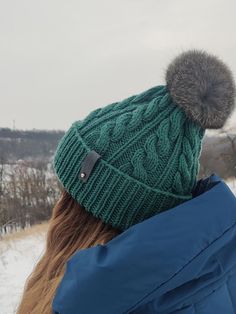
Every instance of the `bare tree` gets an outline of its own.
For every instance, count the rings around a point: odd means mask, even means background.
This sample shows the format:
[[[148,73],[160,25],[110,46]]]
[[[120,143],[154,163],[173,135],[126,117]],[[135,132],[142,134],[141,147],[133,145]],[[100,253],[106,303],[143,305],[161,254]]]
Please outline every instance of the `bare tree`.
[[[1,231],[6,232],[13,229],[21,228],[47,220],[50,217],[52,208],[59,196],[60,192],[60,188],[59,183],[52,171],[47,165],[42,163],[28,162],[23,161],[10,166],[6,175],[5,173],[4,183],[2,186],[2,196],[0,223]]]

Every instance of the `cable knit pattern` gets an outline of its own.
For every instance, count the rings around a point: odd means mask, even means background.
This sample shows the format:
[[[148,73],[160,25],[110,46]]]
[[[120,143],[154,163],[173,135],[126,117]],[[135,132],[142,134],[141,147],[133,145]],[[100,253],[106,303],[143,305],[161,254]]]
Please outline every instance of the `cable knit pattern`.
[[[196,179],[199,169],[199,155],[201,151],[201,143],[205,131],[198,125],[189,119],[181,108],[173,102],[166,86],[156,86],[141,93],[92,111],[84,120],[75,121],[60,142],[54,157],[54,169],[60,181],[70,194],[90,212],[97,217],[119,229],[124,230],[132,225],[160,212],[176,206],[192,197],[191,192],[196,183]],[[102,156],[94,168],[87,182],[83,183],[78,176],[82,162],[90,150],[94,150]]]

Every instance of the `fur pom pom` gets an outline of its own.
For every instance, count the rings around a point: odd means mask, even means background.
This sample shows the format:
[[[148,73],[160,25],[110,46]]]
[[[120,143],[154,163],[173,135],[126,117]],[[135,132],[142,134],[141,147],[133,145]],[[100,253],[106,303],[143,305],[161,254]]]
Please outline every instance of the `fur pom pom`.
[[[167,87],[175,103],[181,107],[182,107],[188,117],[193,120],[205,129],[217,129],[222,127],[231,114],[235,106],[236,87],[231,70],[217,57],[200,50],[192,50],[182,53],[174,59],[167,69],[166,74],[166,79]]]

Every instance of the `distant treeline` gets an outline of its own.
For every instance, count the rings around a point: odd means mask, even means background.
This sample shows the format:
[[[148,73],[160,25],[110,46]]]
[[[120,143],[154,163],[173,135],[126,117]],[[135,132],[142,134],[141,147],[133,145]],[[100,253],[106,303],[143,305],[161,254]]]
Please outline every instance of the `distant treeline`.
[[[204,139],[202,150],[200,158],[200,166],[199,178],[207,176],[214,172],[224,179],[226,180],[235,179],[236,177],[236,134],[223,131],[212,137],[206,136]]]
[[[20,159],[27,160],[43,160],[48,161],[50,157],[54,152],[58,142],[60,138],[64,135],[64,131],[59,130],[55,131],[41,130],[31,130],[27,131],[23,130],[13,130],[9,128],[0,128],[0,158],[7,163],[16,161]]]

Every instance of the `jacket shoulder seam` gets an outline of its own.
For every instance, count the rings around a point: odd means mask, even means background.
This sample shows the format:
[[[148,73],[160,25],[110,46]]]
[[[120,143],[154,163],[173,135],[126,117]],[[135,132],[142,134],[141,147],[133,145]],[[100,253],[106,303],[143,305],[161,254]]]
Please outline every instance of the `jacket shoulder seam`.
[[[236,227],[236,220],[231,226],[226,229],[217,237],[212,241],[204,248],[199,252],[191,258],[190,258],[188,262],[181,267],[178,271],[171,275],[168,279],[164,281],[155,288],[151,290],[151,291],[147,293],[138,301],[127,310],[128,311],[123,312],[123,314],[126,314],[133,310],[143,301],[149,296],[156,291],[162,286],[167,283],[180,273],[192,262],[206,250],[217,241],[221,238],[228,232],[235,227]]]

